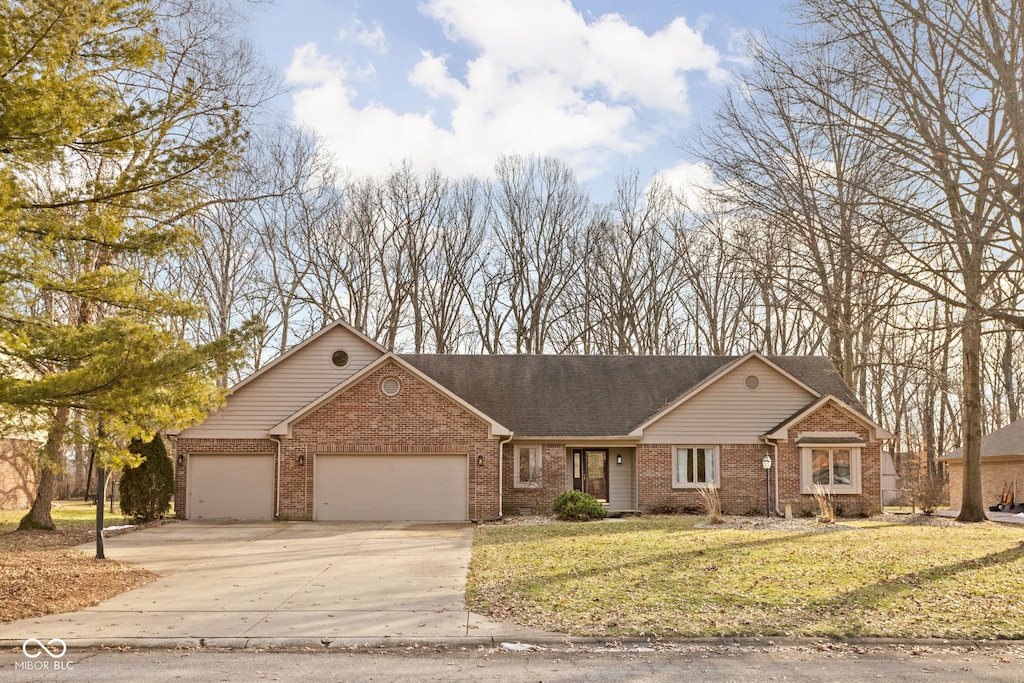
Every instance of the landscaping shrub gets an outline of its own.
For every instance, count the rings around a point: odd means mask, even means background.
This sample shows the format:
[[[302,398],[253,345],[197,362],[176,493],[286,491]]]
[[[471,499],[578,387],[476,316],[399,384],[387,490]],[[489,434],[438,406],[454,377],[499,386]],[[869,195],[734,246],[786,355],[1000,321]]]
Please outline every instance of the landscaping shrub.
[[[657,515],[678,515],[683,514],[692,515],[699,514],[702,510],[701,506],[692,504],[685,504],[666,501],[656,504],[649,508],[649,513]]]
[[[126,516],[137,522],[149,522],[161,517],[169,510],[174,490],[174,475],[173,464],[160,437],[156,436],[149,442],[133,440],[129,446],[129,451],[141,455],[144,459],[138,467],[124,469],[119,485],[121,511]]]
[[[944,476],[940,474],[931,474],[917,478],[912,484],[911,489],[912,503],[926,515],[931,515],[941,506],[948,504],[948,498],[947,483]]]
[[[567,490],[558,495],[554,500],[552,506],[557,519],[565,521],[585,521],[604,518],[607,514],[600,502],[590,495],[579,491]]]

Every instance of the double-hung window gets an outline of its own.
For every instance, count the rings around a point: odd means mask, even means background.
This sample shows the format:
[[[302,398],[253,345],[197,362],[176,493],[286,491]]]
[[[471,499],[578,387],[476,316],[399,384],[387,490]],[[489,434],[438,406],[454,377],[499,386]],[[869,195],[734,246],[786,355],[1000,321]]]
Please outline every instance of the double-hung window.
[[[533,488],[542,486],[542,454],[540,445],[516,445],[515,450],[515,476],[514,485],[518,488]]]
[[[718,451],[716,446],[681,446],[674,449],[673,460],[673,488],[695,488],[701,486],[719,487],[718,465]]]

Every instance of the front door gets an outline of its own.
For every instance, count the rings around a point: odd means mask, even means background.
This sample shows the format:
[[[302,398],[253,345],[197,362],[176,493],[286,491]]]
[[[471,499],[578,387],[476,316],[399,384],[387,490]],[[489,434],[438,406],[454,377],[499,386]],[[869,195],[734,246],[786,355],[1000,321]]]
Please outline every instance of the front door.
[[[573,449],[572,454],[572,466],[573,488],[589,494],[599,501],[608,502],[608,449]]]

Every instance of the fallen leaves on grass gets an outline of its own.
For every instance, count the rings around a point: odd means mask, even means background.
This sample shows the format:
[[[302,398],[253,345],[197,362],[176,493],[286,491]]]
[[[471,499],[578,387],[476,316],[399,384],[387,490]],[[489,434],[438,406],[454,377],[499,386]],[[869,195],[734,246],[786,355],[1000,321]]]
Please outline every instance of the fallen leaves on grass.
[[[95,536],[83,525],[69,525],[69,528],[52,531],[12,531],[0,534],[0,622],[79,610],[154,580],[157,576],[149,571],[128,563],[112,560],[95,560],[94,556],[72,547],[92,540]]]

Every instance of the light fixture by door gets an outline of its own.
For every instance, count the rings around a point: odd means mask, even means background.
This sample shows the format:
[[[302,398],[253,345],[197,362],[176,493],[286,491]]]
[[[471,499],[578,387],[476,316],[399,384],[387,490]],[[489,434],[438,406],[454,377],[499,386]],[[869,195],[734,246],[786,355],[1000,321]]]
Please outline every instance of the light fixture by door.
[[[298,465],[300,466],[304,466],[305,462],[305,455],[301,453],[298,457]]]
[[[620,454],[616,456],[616,461],[617,465],[621,465],[623,461],[622,455]]]
[[[477,459],[477,465],[481,467],[484,465],[484,457],[482,454],[478,454]]]

